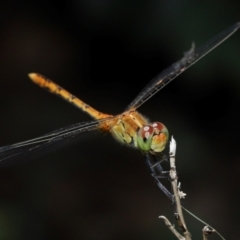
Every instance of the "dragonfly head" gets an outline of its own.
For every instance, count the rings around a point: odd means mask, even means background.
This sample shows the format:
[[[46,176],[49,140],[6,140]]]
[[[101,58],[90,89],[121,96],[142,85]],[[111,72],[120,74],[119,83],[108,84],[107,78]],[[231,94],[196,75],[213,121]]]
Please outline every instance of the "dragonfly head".
[[[155,153],[162,152],[164,149],[168,140],[168,135],[169,137],[168,131],[164,124],[163,124],[159,122],[155,122],[153,123],[148,125],[144,125],[138,132],[136,137],[137,147],[144,152],[150,152],[154,154]]]

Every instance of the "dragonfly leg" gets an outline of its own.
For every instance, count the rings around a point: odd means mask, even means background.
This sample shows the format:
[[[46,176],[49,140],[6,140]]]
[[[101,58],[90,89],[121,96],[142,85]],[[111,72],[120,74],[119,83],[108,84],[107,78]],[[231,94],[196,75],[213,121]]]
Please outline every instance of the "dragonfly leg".
[[[146,162],[151,172],[152,177],[154,178],[158,186],[165,195],[174,203],[174,197],[166,187],[161,183],[159,179],[162,178],[167,178],[169,172],[168,171],[164,171],[161,165],[161,161],[157,161],[156,163],[156,159],[155,156],[149,153],[148,152],[145,156],[146,158]]]
[[[150,157],[148,157],[148,165],[152,172],[154,172],[154,177],[161,178],[168,178],[169,176],[169,171],[164,171],[162,167],[161,163],[165,161],[168,161],[168,157],[166,155],[162,155],[160,160],[159,161],[155,155],[153,155],[155,156],[150,159]],[[158,172],[158,174],[155,170],[155,167]]]
[[[163,170],[161,164],[160,166],[160,162],[155,163],[154,165],[150,166],[149,167],[152,173],[152,176],[155,178],[160,178],[158,179],[165,178],[169,178],[169,171],[165,171]],[[159,173],[156,173],[155,168],[157,168],[158,172]]]

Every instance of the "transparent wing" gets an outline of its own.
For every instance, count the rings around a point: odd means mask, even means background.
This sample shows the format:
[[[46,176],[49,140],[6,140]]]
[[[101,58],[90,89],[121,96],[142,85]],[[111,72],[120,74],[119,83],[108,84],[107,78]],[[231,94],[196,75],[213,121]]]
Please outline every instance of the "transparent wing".
[[[74,141],[78,140],[80,136],[89,131],[99,129],[99,124],[104,122],[111,118],[104,119],[95,121],[91,121],[79,123],[59,129],[39,137],[29,140],[14,144],[6,146],[0,148],[0,167],[2,167],[15,164],[16,163],[38,158],[46,154],[54,151],[60,147],[66,146],[73,143]]]
[[[139,94],[128,107],[127,110],[133,109],[137,109],[139,107],[150,98],[169,83],[179,75],[211,51],[223,42],[239,29],[240,25],[240,22],[238,22],[213,38],[203,45],[195,49],[194,43],[190,50],[184,53],[184,57],[162,72],[153,79]]]

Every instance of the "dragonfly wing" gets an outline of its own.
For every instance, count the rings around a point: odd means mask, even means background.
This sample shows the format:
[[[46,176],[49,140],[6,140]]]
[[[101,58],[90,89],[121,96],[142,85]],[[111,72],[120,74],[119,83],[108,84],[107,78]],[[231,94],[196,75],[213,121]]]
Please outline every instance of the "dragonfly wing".
[[[228,38],[235,32],[240,28],[240,22],[238,22],[213,38],[203,45],[195,49],[194,43],[190,50],[184,53],[184,57],[162,72],[153,79],[139,94],[128,107],[127,110],[136,109],[142,105],[145,102],[159,91],[179,75],[211,51],[223,42]]]
[[[99,129],[99,123],[107,120],[105,119],[98,121],[91,121],[79,123],[59,129],[39,137],[11,145],[2,147],[0,149],[0,167],[3,167],[30,160],[38,158],[43,156],[54,151],[59,148],[73,143],[81,137],[83,133],[94,130]]]

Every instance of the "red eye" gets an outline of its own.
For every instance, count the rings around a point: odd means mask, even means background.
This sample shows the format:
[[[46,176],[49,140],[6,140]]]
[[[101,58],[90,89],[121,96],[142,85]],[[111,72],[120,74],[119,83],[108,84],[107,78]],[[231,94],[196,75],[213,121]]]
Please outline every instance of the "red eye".
[[[165,125],[161,124],[163,123],[158,122],[154,122],[152,125],[152,127],[155,129],[153,130],[157,130],[161,132],[162,132],[162,130],[166,128]]]
[[[138,135],[139,136],[144,139],[148,139],[151,135],[152,136],[154,129],[151,125],[147,125],[143,127],[139,130]]]

